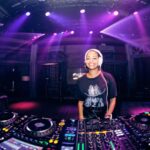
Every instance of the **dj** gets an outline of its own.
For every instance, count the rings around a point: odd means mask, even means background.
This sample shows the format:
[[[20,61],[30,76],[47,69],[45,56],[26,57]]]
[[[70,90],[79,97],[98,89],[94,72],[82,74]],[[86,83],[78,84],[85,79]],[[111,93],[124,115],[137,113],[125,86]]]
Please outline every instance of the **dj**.
[[[89,49],[85,54],[84,62],[87,69],[87,73],[80,78],[78,79],[77,84],[78,86],[77,91],[78,103],[79,119],[102,118],[112,118],[112,114],[114,110],[116,104],[116,100],[117,92],[116,83],[112,75],[109,73],[102,71],[101,67],[103,62],[103,56],[101,52],[99,50],[95,49]]]

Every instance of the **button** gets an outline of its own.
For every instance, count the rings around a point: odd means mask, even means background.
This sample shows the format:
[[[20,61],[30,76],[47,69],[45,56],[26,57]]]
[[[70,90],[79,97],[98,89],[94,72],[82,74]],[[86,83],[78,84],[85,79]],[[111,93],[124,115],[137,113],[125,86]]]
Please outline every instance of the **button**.
[[[53,141],[55,140],[51,139],[50,138],[49,143],[53,143]]]
[[[54,140],[54,144],[58,144],[58,140]]]

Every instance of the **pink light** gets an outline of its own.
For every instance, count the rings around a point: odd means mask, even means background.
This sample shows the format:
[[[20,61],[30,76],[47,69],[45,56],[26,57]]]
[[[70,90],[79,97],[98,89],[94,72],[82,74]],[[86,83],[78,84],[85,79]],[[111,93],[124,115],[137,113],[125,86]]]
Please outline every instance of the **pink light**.
[[[46,12],[45,15],[46,16],[50,16],[50,12]]]
[[[34,36],[33,39],[36,39],[37,37],[38,36]]]
[[[137,15],[139,13],[136,11],[132,14]]]
[[[76,33],[72,30],[71,32],[70,30],[70,34],[73,34]]]
[[[81,9],[80,12],[81,13],[85,13],[85,9]]]
[[[39,107],[39,104],[35,102],[23,101],[25,102],[18,102],[11,105],[10,106],[11,109],[22,110],[31,110]]]
[[[31,13],[30,12],[26,12],[26,16],[30,16]]]
[[[89,31],[89,34],[93,34],[93,31]]]
[[[134,107],[128,110],[130,114],[137,115],[144,112],[150,112],[150,108],[148,107],[144,107],[140,106],[138,107]]]
[[[54,36],[58,35],[56,34],[58,33],[53,33]]]
[[[118,11],[114,11],[113,13],[116,17],[117,15],[118,17],[119,13]]]

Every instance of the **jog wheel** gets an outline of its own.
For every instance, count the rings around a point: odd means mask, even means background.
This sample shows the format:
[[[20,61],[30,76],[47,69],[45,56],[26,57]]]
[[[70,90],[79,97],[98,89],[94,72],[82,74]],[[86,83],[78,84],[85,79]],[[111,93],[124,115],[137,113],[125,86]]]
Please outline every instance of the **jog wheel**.
[[[37,137],[42,137],[52,134],[55,128],[55,124],[54,123],[51,119],[47,118],[37,118],[35,119],[34,119],[27,123],[24,128],[25,132],[26,133],[32,136]]]
[[[2,112],[4,113],[0,113],[0,125],[5,126],[10,124],[14,122],[17,116],[17,113],[11,112]]]
[[[143,113],[142,113],[136,116],[131,119],[132,122],[135,123],[136,127],[142,130],[149,130],[150,128],[150,112],[145,112]]]

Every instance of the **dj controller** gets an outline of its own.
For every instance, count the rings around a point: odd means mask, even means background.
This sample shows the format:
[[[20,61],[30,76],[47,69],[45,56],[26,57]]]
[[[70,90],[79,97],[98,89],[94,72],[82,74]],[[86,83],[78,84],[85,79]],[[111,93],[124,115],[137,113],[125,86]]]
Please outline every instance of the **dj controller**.
[[[40,117],[33,115],[26,115],[20,114],[13,112],[4,112],[0,114],[0,150],[146,150],[150,149],[150,112],[144,112],[140,114],[133,116],[132,115],[120,116],[111,120],[107,119],[103,120],[99,119],[81,120],[70,119],[68,120],[54,120],[51,118],[44,117]]]

